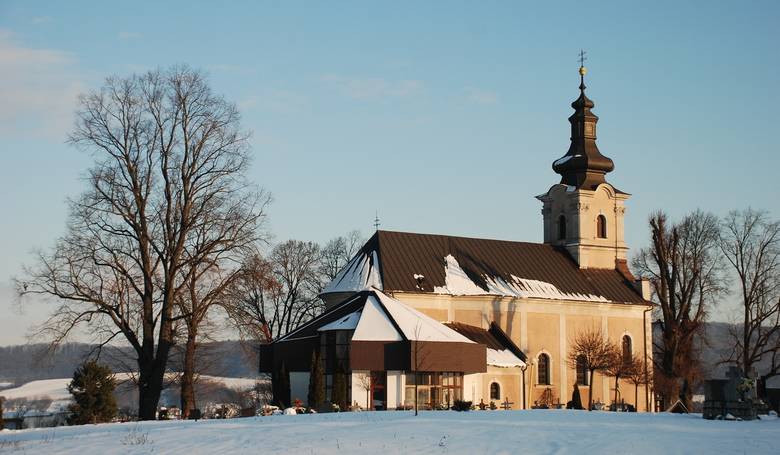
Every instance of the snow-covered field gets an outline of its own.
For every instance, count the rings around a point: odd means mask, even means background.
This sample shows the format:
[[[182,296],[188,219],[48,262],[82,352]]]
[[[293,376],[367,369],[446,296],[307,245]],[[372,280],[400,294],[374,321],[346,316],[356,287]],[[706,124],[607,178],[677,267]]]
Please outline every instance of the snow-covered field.
[[[5,389],[0,392],[0,396],[4,396],[7,400],[22,399],[32,400],[41,399],[51,399],[53,403],[48,407],[49,411],[54,412],[67,408],[70,403],[72,398],[67,389],[68,384],[71,382],[72,378],[59,378],[55,379],[51,379],[32,381],[15,388]],[[256,379],[252,378],[240,378],[222,377],[202,375],[199,380],[223,384],[226,387],[238,390],[246,390],[250,389],[255,385]],[[118,382],[131,380],[130,374],[124,373],[119,373],[114,376]]]
[[[147,422],[0,432],[0,453],[110,454],[293,453],[310,454],[365,453],[374,454],[397,453],[401,454],[416,453],[432,454],[451,453],[481,454],[486,453],[553,453],[690,454],[777,453],[780,448],[780,421],[776,418],[747,422],[703,420],[700,415],[640,414],[554,410],[529,411],[476,411],[461,413],[452,411],[424,412],[415,418],[411,412],[396,411],[244,418],[228,420]]]
[[[2,390],[2,396],[8,399],[23,398],[32,399],[46,397],[56,400],[68,400],[72,397],[66,389],[72,378],[58,378],[56,379],[39,380],[26,383],[19,387]],[[256,379],[252,378],[235,378],[210,376],[202,375],[199,380],[221,383],[227,387],[242,390],[250,389],[255,385]],[[117,381],[127,381],[131,379],[129,374],[123,373],[119,373],[115,375]]]

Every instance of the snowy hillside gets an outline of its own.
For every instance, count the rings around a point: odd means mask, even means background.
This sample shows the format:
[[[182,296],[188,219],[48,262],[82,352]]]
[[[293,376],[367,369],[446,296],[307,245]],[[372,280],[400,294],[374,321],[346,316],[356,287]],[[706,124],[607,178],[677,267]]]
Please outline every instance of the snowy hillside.
[[[71,395],[66,389],[72,378],[58,378],[33,381],[26,383],[19,387],[1,390],[0,395],[4,397],[8,400],[23,399],[30,400],[47,399],[51,399],[52,402],[48,409],[53,412],[67,407],[71,400]],[[199,380],[201,383],[206,382],[210,382],[223,385],[225,387],[238,390],[247,390],[252,388],[255,384],[256,380],[253,378],[232,378],[201,375]],[[126,373],[117,373],[115,375],[117,382],[122,382],[131,380],[131,375]]]
[[[415,418],[412,413],[397,411],[262,417],[225,420],[152,422],[73,427],[0,433],[0,451],[4,448],[21,453],[95,454],[268,453],[342,454],[357,453],[422,453],[426,454],[459,453],[475,454],[490,453],[571,453],[686,454],[691,453],[724,454],[739,453],[762,454],[777,453],[777,437],[780,433],[780,420],[776,419],[748,422],[708,421],[696,415],[650,414],[536,410],[532,411],[477,411],[458,413],[453,411],[425,412]]]

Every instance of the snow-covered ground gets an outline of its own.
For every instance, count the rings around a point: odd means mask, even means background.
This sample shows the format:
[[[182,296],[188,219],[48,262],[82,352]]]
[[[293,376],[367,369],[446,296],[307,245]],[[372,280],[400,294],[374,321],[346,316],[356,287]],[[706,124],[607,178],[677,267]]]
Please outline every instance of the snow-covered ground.
[[[417,453],[430,454],[453,453],[479,454],[486,453],[557,453],[686,454],[779,453],[780,420],[774,418],[751,422],[707,421],[696,415],[614,413],[555,410],[529,411],[476,411],[461,413],[452,411],[424,412],[415,418],[411,412],[393,411],[311,415],[261,417],[226,420],[149,422],[0,432],[0,452],[77,454],[81,455],[119,453],[125,454],[276,453],[326,454],[345,453]]]

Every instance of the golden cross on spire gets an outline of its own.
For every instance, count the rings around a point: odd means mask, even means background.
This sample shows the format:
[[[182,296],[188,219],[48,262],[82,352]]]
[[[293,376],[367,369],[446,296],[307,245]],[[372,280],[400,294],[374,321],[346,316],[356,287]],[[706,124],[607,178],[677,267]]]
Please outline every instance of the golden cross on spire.
[[[587,72],[587,70],[584,65],[584,63],[587,59],[585,51],[581,49],[579,53],[579,60],[580,64],[579,73],[581,77],[581,81],[580,88],[581,91],[584,91],[585,87],[584,82],[584,76]]]
[[[586,55],[587,53],[583,50],[581,49],[579,53],[579,58],[580,66],[583,67],[584,67],[584,63],[587,59]]]

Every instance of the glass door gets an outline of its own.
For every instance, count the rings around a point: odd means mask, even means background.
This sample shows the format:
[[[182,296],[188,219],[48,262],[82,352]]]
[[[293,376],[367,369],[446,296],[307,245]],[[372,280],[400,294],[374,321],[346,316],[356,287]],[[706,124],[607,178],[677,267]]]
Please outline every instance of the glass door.
[[[373,409],[378,410],[385,410],[387,398],[386,393],[386,381],[387,377],[386,371],[371,371],[371,384],[370,391]]]

